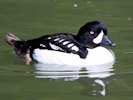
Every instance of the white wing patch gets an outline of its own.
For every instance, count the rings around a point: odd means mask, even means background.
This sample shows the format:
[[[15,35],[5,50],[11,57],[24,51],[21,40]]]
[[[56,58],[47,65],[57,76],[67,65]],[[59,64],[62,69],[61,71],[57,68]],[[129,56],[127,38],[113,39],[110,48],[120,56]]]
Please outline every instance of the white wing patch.
[[[50,37],[48,37],[48,39],[53,39]]]
[[[97,44],[101,43],[102,40],[104,35],[103,31],[101,31],[99,35],[94,39],[93,40],[94,43]]]
[[[58,38],[54,37],[56,38],[52,37],[54,38],[50,37],[47,39],[53,39],[53,41],[51,43],[49,42],[50,47],[54,50],[59,50],[64,51],[68,52],[66,51],[70,52],[72,50],[78,52],[79,50],[78,46],[76,46],[73,42],[73,40],[70,40],[66,38],[64,38],[56,37]],[[40,46],[44,47],[43,43],[42,45],[41,43]],[[66,48],[66,50],[64,49],[63,48]],[[66,46],[67,47],[65,47],[65,46]]]
[[[43,44],[40,44],[41,47],[47,47]]]
[[[64,39],[62,39],[58,42],[60,43],[64,41]]]
[[[49,43],[49,45],[50,45],[52,49],[57,50],[64,50],[58,46],[57,46],[53,44]]]
[[[67,45],[68,47],[69,48],[75,45],[72,43]]]
[[[60,38],[56,38],[56,39],[53,40],[56,41],[60,40]]]
[[[70,41],[66,41],[62,43],[64,44],[62,45],[65,45],[69,43],[70,43]]]
[[[71,49],[76,51],[77,53],[79,50],[79,48],[77,46],[73,46]]]

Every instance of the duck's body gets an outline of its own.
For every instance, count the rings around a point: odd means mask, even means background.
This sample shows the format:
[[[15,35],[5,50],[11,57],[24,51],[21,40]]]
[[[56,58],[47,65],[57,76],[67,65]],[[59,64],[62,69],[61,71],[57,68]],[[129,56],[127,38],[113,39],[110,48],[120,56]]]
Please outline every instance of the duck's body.
[[[57,52],[57,53],[60,52],[66,52],[64,53],[68,54],[72,53],[77,55],[81,58],[86,58],[86,57],[88,53],[88,49],[87,51],[88,46],[83,44],[79,42],[75,39],[76,37],[76,36],[66,33],[57,33],[55,34],[42,36],[42,37],[30,40],[27,40],[26,43],[30,48],[31,53],[31,57],[32,57],[32,53],[33,53],[35,49],[45,50],[46,52],[46,50],[51,51],[51,50]]]
[[[22,56],[26,59],[28,65],[30,63],[31,59],[31,58],[36,61],[40,63],[56,64],[65,65],[95,65],[108,63],[116,61],[115,60],[114,54],[109,50],[102,46],[106,45],[107,46],[115,46],[113,42],[108,39],[107,34],[107,30],[104,24],[98,21],[92,21],[94,22],[90,22],[81,27],[77,35],[73,35],[66,33],[61,33],[50,35],[46,35],[39,38],[24,41],[20,39],[14,35],[10,33],[6,37],[7,42],[14,47],[16,54]]]
[[[35,49],[33,54],[32,56],[34,60],[40,63],[47,64],[51,64],[66,65],[75,65],[84,66],[99,65],[111,63],[113,64],[115,61],[115,56],[113,52],[112,51],[101,46],[91,49],[87,48],[89,49],[87,49],[89,53],[88,54],[86,58],[84,59],[80,58],[78,55],[70,53],[59,52],[51,50],[45,50]]]

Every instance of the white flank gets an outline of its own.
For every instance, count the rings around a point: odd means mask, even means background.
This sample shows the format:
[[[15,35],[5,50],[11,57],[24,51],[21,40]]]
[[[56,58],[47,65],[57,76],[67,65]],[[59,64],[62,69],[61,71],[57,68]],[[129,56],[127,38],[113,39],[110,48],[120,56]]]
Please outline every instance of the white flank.
[[[103,31],[101,31],[98,36],[94,39],[93,40],[94,43],[97,44],[101,43],[102,39],[103,39],[103,35],[104,35]]]
[[[80,55],[68,53],[56,51],[51,50],[35,49],[33,55],[32,55],[34,59],[35,60],[40,63],[47,64],[51,64],[66,65],[79,65],[80,67],[80,64],[83,68],[83,65],[88,65],[86,66],[91,65],[89,66],[93,65],[92,70],[96,71],[95,70],[95,69],[94,65],[98,65],[111,63],[114,64],[115,60],[115,56],[113,52],[103,47],[99,46],[100,47],[97,47],[93,49],[87,49],[89,53],[88,54],[86,58],[87,59],[82,59],[78,56]],[[59,68],[61,68],[60,66]]]

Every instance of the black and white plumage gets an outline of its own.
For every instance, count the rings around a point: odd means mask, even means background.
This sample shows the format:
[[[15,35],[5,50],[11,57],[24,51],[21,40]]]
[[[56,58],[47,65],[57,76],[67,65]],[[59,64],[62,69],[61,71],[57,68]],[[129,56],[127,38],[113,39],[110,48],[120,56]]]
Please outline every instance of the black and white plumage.
[[[87,23],[80,28],[78,33],[77,35],[73,35],[68,33],[58,33],[50,35],[45,35],[41,37],[35,39],[27,40],[22,40],[17,37],[14,35],[10,33],[8,33],[6,37],[6,41],[13,46],[17,55],[24,55],[28,53],[30,53],[30,57],[36,60],[35,56],[33,56],[36,50],[40,49],[41,50],[45,50],[54,51],[61,54],[62,55],[61,51],[62,53],[63,51],[65,55],[68,54],[72,54],[77,55],[80,57],[77,59],[88,59],[89,50],[87,49],[93,49],[100,46],[115,46],[115,44],[108,38],[107,33],[107,29],[105,25],[102,22],[98,21],[93,21]],[[61,59],[60,57],[59,59]],[[45,54],[44,55],[45,57]]]
[[[41,49],[45,49],[50,50],[59,51],[69,53],[78,54],[81,58],[85,58],[88,52],[87,50],[87,46],[80,43],[73,38],[76,36],[72,35],[71,35],[67,33],[58,33],[56,34],[50,35],[46,35],[41,37],[37,39],[31,40],[26,41],[26,42],[29,46],[31,50],[33,50],[37,48]]]

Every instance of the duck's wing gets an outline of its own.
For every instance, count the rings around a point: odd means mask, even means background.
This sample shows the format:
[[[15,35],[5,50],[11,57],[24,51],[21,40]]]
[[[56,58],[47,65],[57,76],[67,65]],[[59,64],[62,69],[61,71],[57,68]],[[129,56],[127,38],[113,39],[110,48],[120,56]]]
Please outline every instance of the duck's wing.
[[[38,48],[45,49],[51,50],[64,52],[69,53],[77,54],[82,58],[86,58],[87,54],[88,54],[87,47],[84,46],[74,39],[74,36],[70,34],[64,33],[57,33],[59,34],[47,35],[40,37],[42,38],[36,39],[36,43],[34,43],[34,45],[36,44],[40,47]]]

